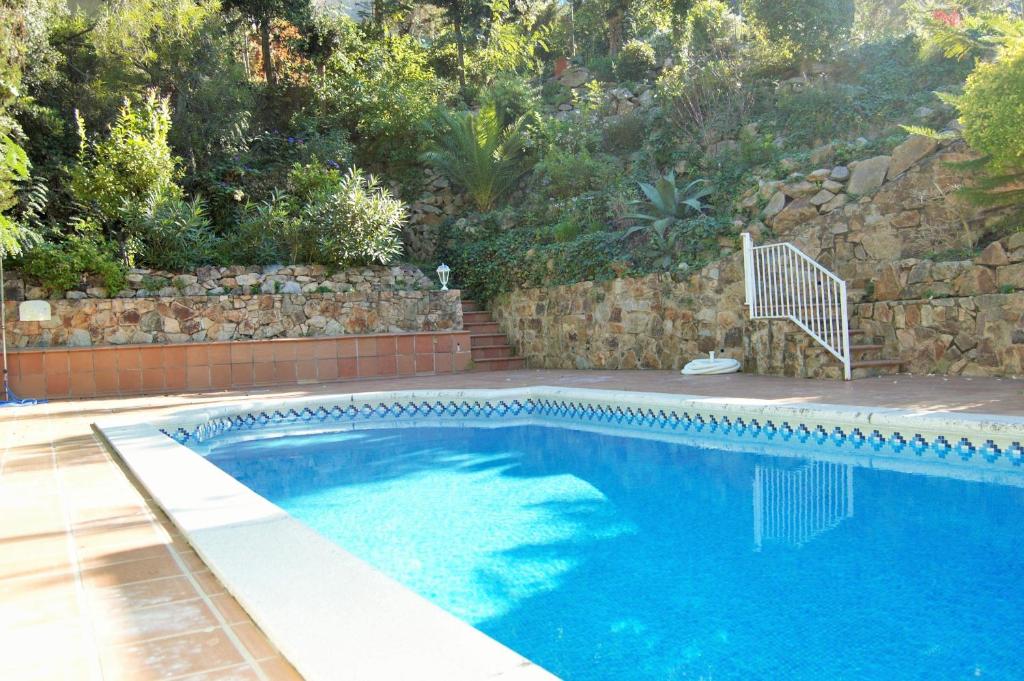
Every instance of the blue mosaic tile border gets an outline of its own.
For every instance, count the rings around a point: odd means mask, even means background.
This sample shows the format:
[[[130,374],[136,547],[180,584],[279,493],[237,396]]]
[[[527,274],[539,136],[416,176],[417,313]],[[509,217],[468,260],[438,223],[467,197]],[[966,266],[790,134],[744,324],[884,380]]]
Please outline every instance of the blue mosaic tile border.
[[[558,401],[526,399],[509,401],[413,402],[357,406],[353,405],[267,411],[214,419],[190,429],[160,430],[180,444],[202,442],[226,432],[302,422],[349,422],[411,418],[428,416],[489,418],[524,415],[557,417],[584,423],[624,425],[666,431],[715,434],[764,442],[832,444],[836,447],[899,455],[910,453],[920,457],[927,453],[936,455],[939,459],[958,458],[965,462],[980,460],[992,464],[1004,459],[1018,468],[1024,463],[1024,448],[1018,441],[1002,449],[990,439],[976,445],[964,436],[954,443],[941,435],[929,441],[918,432],[908,436],[897,431],[886,435],[876,430],[866,433],[856,427],[847,432],[838,426],[828,429],[820,425],[749,419],[659,410]]]

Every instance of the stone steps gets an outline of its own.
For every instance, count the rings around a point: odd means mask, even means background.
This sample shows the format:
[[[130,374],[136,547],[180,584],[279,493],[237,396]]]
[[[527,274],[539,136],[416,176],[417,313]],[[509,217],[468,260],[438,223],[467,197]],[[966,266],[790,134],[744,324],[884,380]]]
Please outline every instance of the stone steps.
[[[470,332],[470,348],[475,371],[492,371],[525,369],[525,358],[515,357],[515,350],[494,320],[490,312],[482,309],[475,301],[463,300],[463,327]]]

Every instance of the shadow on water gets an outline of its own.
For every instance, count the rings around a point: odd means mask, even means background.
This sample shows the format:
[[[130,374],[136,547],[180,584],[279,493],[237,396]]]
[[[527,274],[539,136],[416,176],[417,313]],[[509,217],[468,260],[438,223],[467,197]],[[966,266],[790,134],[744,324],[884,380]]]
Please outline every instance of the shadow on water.
[[[1014,632],[1024,631],[1024,598],[1016,587],[1024,576],[1024,535],[1015,520],[1024,506],[1021,490],[862,469],[849,473],[857,504],[843,500],[841,521],[797,544],[766,531],[760,552],[756,550],[757,479],[815,480],[801,462],[539,426],[517,426],[499,429],[439,428],[352,431],[316,436],[290,436],[271,443],[225,441],[212,449],[210,460],[332,539],[509,646],[567,679],[820,678],[1024,678],[1024,662],[1015,653]],[[762,515],[800,523],[799,504],[763,502]]]

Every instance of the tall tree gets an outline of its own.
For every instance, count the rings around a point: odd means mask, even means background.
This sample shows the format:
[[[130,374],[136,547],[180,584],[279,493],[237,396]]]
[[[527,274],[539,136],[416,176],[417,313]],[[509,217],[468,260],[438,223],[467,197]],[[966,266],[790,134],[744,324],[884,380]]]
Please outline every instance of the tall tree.
[[[311,12],[309,0],[225,0],[224,5],[225,9],[234,9],[238,11],[258,29],[260,36],[262,64],[265,79],[268,84],[275,84],[277,79],[272,50],[272,25],[274,20],[281,18],[288,19],[296,23],[304,23]]]
[[[28,178],[29,166],[27,155],[17,141],[18,126],[7,110],[18,95],[25,41],[25,17],[22,5],[8,0],[0,0],[0,258],[10,254],[18,254],[29,232],[7,213],[18,204],[16,193],[18,183]]]

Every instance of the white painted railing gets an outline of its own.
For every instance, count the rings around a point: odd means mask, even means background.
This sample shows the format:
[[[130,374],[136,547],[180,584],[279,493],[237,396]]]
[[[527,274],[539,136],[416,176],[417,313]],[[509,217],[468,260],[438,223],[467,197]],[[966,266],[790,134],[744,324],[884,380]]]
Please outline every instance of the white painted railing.
[[[851,380],[851,367],[846,282],[810,258],[792,244],[784,243],[754,246],[749,233],[742,233],[746,301],[752,319],[789,319],[811,336],[843,364],[845,380]]]
[[[788,470],[760,464],[755,466],[753,487],[754,533],[755,550],[760,551],[765,542],[773,541],[799,547],[837,526],[844,520],[854,516],[853,466],[821,461],[812,461],[796,469]]]

